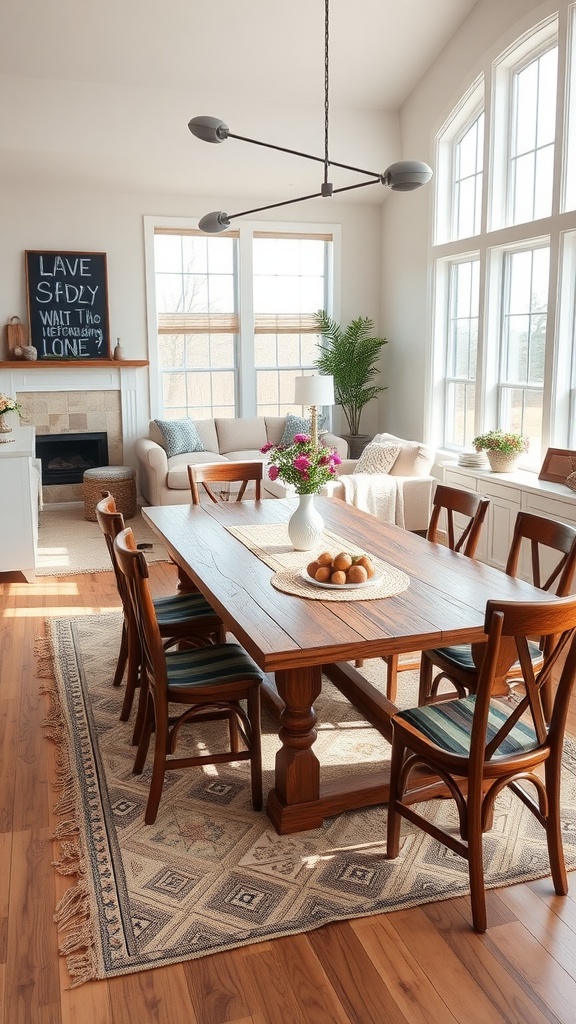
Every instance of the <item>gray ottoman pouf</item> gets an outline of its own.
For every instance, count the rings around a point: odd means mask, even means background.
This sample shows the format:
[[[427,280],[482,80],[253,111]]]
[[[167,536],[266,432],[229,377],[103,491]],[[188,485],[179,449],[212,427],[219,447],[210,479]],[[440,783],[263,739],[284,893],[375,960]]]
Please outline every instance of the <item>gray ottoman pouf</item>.
[[[129,519],[135,515],[137,510],[136,495],[136,471],[130,467],[124,466],[107,466],[88,469],[83,473],[84,519],[91,521],[96,521],[96,505],[102,497],[102,491],[109,491],[114,497],[118,511],[122,513],[125,519]]]

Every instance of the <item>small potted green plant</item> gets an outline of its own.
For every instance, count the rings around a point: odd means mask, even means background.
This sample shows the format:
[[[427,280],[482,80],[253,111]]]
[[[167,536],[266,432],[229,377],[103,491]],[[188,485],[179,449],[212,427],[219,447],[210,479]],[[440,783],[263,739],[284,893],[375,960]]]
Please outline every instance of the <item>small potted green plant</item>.
[[[478,436],[472,441],[477,451],[486,451],[492,472],[510,472],[514,470],[521,455],[527,451],[529,446],[528,438],[521,434],[499,430],[493,430]]]

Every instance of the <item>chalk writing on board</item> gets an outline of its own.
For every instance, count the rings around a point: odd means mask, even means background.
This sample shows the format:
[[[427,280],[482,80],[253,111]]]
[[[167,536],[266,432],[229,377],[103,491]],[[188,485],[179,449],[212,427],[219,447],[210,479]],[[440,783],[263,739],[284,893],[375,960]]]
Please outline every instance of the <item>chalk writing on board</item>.
[[[26,251],[26,270],[31,342],[37,350],[40,359],[110,359],[106,263],[106,255],[102,253],[67,253]]]

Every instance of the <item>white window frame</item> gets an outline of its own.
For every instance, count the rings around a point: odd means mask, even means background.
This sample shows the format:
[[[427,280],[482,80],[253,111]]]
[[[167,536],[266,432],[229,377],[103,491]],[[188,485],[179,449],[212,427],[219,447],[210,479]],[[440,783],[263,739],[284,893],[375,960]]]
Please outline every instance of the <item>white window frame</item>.
[[[484,75],[480,75],[470,87],[441,129],[437,136],[436,152],[435,201],[436,206],[435,229],[435,245],[455,239],[455,204],[454,155],[455,145],[484,110],[485,106],[484,93]],[[484,155],[486,151],[486,122],[484,128]],[[485,157],[483,163],[483,177],[485,174]],[[481,224],[485,213],[481,213]]]
[[[463,123],[462,113],[474,87],[445,119],[436,140],[438,163],[436,187],[436,235],[431,249],[433,290],[432,322],[433,336],[427,439],[439,450],[454,455],[455,451],[448,448],[444,433],[447,328],[448,268],[453,261],[464,261],[478,253],[481,263],[475,421],[478,434],[505,424],[499,423],[498,391],[504,254],[516,248],[532,248],[542,243],[550,246],[550,268],[543,395],[541,451],[530,453],[533,468],[540,465],[548,446],[576,448],[576,216],[576,210],[562,210],[559,203],[563,192],[568,130],[576,130],[576,2],[535,25],[500,54],[488,57],[483,72],[486,92],[483,218],[480,234],[472,239],[449,238],[448,221],[451,168],[447,154]],[[511,82],[514,71],[558,42],[558,77],[552,208],[551,216],[512,226],[505,222],[509,180],[507,164]],[[576,144],[574,140],[574,160],[576,168]]]
[[[238,233],[239,341],[237,347],[237,371],[239,384],[237,396],[237,416],[242,417],[256,415],[256,383],[253,344],[243,343],[242,339],[254,337],[254,319],[252,285],[252,235],[259,232],[292,235],[332,235],[332,254],[327,283],[327,310],[335,319],[339,318],[339,302],[341,274],[341,225],[327,223],[278,222],[246,220],[234,224],[234,233]],[[185,232],[198,229],[198,218],[143,216],[144,231],[149,375],[149,391],[151,418],[158,417],[162,409],[161,376],[156,338],[158,320],[155,291],[154,242],[155,231],[162,228]]]

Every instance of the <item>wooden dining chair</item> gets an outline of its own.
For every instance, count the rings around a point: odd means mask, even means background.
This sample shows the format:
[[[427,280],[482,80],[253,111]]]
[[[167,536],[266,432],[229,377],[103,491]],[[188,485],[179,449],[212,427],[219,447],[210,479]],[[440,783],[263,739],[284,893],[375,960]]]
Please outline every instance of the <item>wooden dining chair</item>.
[[[220,501],[228,501],[232,496],[228,488],[209,486],[214,484],[221,485],[232,483],[241,483],[234,500],[239,502],[243,499],[249,482],[254,481],[254,491],[256,501],[261,499],[263,472],[264,463],[256,459],[255,461],[244,461],[188,465],[188,472],[193,504],[197,506],[201,502],[199,483],[210,498],[216,504]]]
[[[260,700],[261,671],[241,646],[235,643],[221,643],[198,648],[165,650],[149,585],[149,570],[144,554],[137,549],[132,530],[126,527],[114,539],[114,549],[119,569],[124,576],[136,623],[142,654],[142,670],[146,684],[142,692],[145,702],[142,727],[134,767],[134,774],[142,774],[147,755],[151,736],[155,732],[153,768],[145,819],[146,824],[152,824],[156,819],[166,771],[204,765],[212,765],[249,760],[251,768],[251,794],[254,811],[262,808]],[[181,727],[186,723],[218,720],[228,721],[230,750],[176,757],[175,750]],[[171,715],[171,705],[180,705],[185,708],[181,714]]]
[[[437,542],[442,534],[445,538],[445,544],[453,550],[472,558],[475,554],[483,525],[490,502],[478,493],[459,488],[438,484],[435,490],[432,503],[432,509],[426,539],[433,543]],[[398,672],[418,669],[420,662],[420,654],[411,656],[389,655],[382,658],[387,667],[386,684],[386,695],[393,704],[397,700]]]
[[[492,828],[495,799],[506,786],[528,807],[545,830],[554,889],[559,896],[569,892],[561,838],[560,787],[563,739],[570,698],[576,675],[576,597],[572,596],[549,602],[488,602],[485,615],[486,649],[475,695],[398,712],[392,719],[393,733],[387,839],[387,857],[394,860],[400,852],[400,818],[404,818],[468,861],[474,930],[484,932],[487,927],[483,863],[483,834]],[[425,769],[430,785],[430,774],[443,780],[457,807],[459,835],[428,819],[422,807],[417,810],[414,805],[426,800],[425,785],[411,774],[416,769]],[[513,703],[491,697],[500,659],[510,646],[522,669],[524,696]],[[548,726],[541,697],[550,688],[552,674],[565,657]],[[546,656],[535,674],[528,639],[535,634],[547,637]],[[542,765],[544,770],[543,779],[536,771]]]
[[[560,597],[568,595],[572,586],[576,569],[576,529],[568,525],[522,511],[517,514],[512,541],[505,570],[509,576],[517,577],[523,547],[526,542],[530,546],[532,584],[546,591],[551,591]],[[475,691],[479,670],[474,660],[471,645],[464,644],[424,651],[421,659],[418,704],[422,705],[463,695]],[[535,666],[542,661],[544,641],[534,637],[530,649]],[[512,683],[521,677],[521,667],[515,664],[506,675],[507,682]],[[543,566],[544,556],[555,561],[553,567],[546,575]],[[545,692],[544,698],[547,715],[551,712],[551,693]],[[440,691],[439,686],[447,680],[453,689],[447,692]],[[434,668],[440,671],[433,676]]]
[[[96,504],[96,518],[105,539],[109,551],[118,591],[122,603],[123,621],[120,650],[113,682],[113,686],[120,686],[126,669],[127,683],[120,717],[123,722],[129,718],[135,693],[140,681],[141,649],[125,578],[118,565],[114,549],[114,539],[125,527],[123,516],[117,510],[114,497],[108,492],[103,492],[101,500]],[[221,619],[202,595],[198,591],[153,599],[158,625],[165,647],[184,642],[196,646],[208,643],[221,643],[225,641],[225,629]],[[137,740],[143,709],[137,720],[134,736]]]

